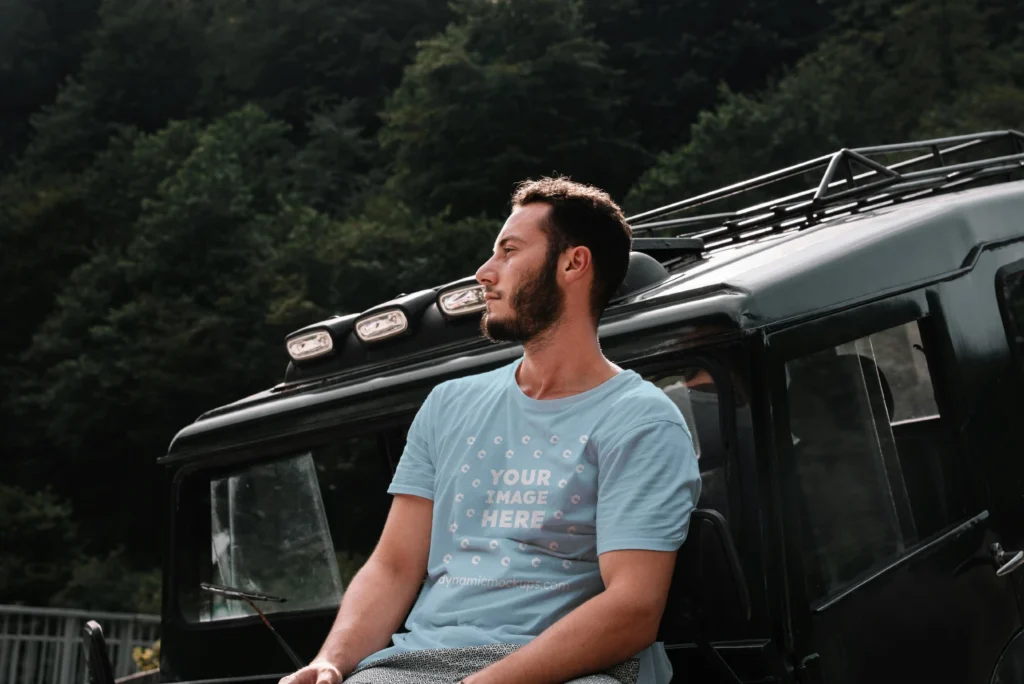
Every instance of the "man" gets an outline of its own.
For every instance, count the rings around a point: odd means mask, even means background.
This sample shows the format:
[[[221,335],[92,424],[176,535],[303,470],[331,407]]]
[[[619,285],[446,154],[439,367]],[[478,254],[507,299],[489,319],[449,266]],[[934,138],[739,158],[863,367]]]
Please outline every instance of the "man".
[[[572,681],[665,684],[672,670],[656,637],[678,549],[686,537],[690,513],[701,492],[694,447],[680,411],[662,392],[633,372],[622,370],[603,357],[597,335],[597,320],[627,271],[632,235],[619,207],[602,191],[561,178],[521,183],[489,260],[476,273],[488,299],[481,329],[490,340],[522,342],[524,357],[496,370],[439,384],[416,415],[389,491],[395,498],[377,548],[347,589],[334,625],[316,659],[280,684],[337,684],[344,674],[352,683],[433,682],[556,684]],[[395,633],[407,616],[405,633]]]

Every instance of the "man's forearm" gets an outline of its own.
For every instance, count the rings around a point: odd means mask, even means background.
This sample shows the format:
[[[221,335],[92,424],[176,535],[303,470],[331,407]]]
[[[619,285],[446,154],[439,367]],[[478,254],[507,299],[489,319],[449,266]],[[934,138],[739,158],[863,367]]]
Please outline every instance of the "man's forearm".
[[[466,684],[557,684],[613,666],[633,656],[655,641],[660,615],[651,607],[640,604],[624,595],[605,591],[580,606],[551,626],[526,646],[466,679]]]
[[[336,665],[342,673],[348,673],[363,659],[388,645],[390,639],[401,624],[421,587],[421,582],[409,580],[408,576],[395,571],[371,558],[353,579],[346,591],[333,626],[318,655]]]

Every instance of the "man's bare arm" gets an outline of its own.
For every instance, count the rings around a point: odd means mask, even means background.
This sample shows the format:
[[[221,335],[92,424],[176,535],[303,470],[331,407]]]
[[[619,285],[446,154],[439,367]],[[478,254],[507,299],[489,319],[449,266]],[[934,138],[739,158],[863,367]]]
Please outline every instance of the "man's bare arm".
[[[282,684],[314,684],[318,682],[336,682],[338,678],[319,672],[325,663],[331,665],[342,674],[348,673],[364,658],[387,646],[409,611],[421,587],[426,572],[430,543],[433,504],[429,499],[408,495],[396,495],[380,539],[373,553],[353,579],[345,593],[335,621],[319,653],[311,665],[282,680]]]
[[[547,629],[528,645],[466,679],[466,684],[557,684],[613,666],[637,654],[656,640],[658,627],[663,613],[675,562],[675,552],[624,550],[601,554],[599,561],[605,591],[581,605]]]

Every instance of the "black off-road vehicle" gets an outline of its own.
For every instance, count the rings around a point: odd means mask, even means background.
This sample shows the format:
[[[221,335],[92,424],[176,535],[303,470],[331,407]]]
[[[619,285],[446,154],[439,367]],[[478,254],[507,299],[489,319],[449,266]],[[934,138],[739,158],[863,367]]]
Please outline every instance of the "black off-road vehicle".
[[[606,356],[656,383],[682,409],[696,441],[705,489],[680,559],[661,631],[679,682],[944,683],[1024,682],[1021,581],[1024,558],[1024,177],[1024,134],[1008,131],[840,152],[630,218],[636,240],[627,278],[599,325]],[[488,343],[477,331],[483,295],[472,277],[391,300],[360,314],[334,317],[295,332],[285,341],[290,360],[282,384],[204,414],[178,434],[160,463],[166,474],[168,509],[160,681],[186,683],[273,682],[296,667],[278,634],[302,662],[312,657],[323,641],[348,582],[377,541],[391,500],[385,492],[416,409],[435,383],[509,363],[522,348]]]

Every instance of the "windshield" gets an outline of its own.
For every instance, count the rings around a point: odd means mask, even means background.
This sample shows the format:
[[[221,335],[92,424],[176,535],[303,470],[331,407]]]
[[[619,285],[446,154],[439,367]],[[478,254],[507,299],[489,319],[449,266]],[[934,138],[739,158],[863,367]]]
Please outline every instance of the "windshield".
[[[176,540],[177,589],[181,610],[189,621],[204,622],[256,615],[249,603],[202,590],[200,584],[222,585],[245,592],[283,597],[284,602],[258,602],[263,613],[337,608],[348,583],[371,552],[383,528],[390,498],[385,493],[391,473],[382,432],[352,437],[325,436],[323,443],[276,460],[267,460],[213,473],[197,473],[183,482]]]
[[[287,609],[298,610],[337,605],[342,594],[342,583],[334,553],[323,502],[320,496],[312,454],[307,454],[248,468],[238,473],[210,480],[211,528],[211,579],[216,583],[247,591],[277,595],[286,599]],[[245,602],[212,595],[204,606],[200,620],[211,620],[251,614],[252,608]]]

